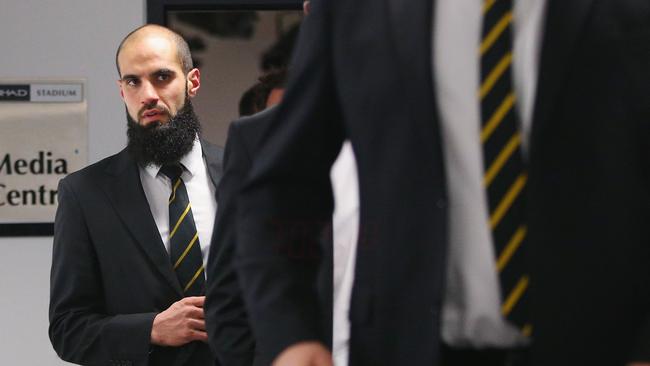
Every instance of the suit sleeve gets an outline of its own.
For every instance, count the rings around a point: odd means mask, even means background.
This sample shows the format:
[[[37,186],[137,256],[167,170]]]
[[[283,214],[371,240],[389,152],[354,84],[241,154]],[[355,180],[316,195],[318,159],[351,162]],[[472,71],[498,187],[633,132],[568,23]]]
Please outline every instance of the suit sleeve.
[[[54,240],[52,260],[49,317],[49,337],[56,352],[63,360],[86,365],[111,365],[116,364],[147,365],[150,346],[150,334],[155,313],[126,314],[110,315],[106,313],[100,266],[87,227],[84,213],[71,187],[65,179],[60,182],[58,192],[59,204],[56,215],[54,229]]]
[[[312,11],[304,20],[292,62],[289,82],[284,99],[261,142],[261,149],[254,159],[250,176],[240,196],[238,212],[238,227],[237,266],[259,352],[275,357],[288,346],[303,341],[317,341],[328,344],[321,320],[326,310],[321,308],[316,288],[317,274],[322,263],[322,231],[331,221],[333,202],[329,173],[345,136],[334,83],[329,9],[324,8],[332,1],[312,1]]]
[[[640,325],[640,330],[636,342],[633,346],[632,352],[629,358],[629,362],[650,362],[650,315],[646,315],[645,319]]]
[[[250,169],[250,158],[238,132],[236,123],[232,123],[229,129],[224,158],[224,174],[217,189],[217,196],[218,208],[208,261],[205,313],[210,346],[221,363],[225,365],[242,366],[252,365],[255,351],[255,345],[238,281],[233,265],[236,242],[236,199],[245,177]]]

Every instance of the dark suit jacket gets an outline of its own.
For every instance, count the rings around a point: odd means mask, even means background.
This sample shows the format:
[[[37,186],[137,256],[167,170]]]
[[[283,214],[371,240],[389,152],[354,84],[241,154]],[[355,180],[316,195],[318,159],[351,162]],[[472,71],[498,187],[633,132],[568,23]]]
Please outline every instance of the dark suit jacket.
[[[270,124],[276,108],[271,108],[251,116],[234,121],[230,126],[224,154],[224,174],[217,191],[217,199],[219,204],[207,268],[208,277],[205,308],[207,329],[212,350],[223,365],[234,366],[267,365],[271,363],[273,355],[263,353],[255,348],[255,342],[247,314],[234,265],[235,249],[237,245],[236,225],[237,211],[237,197],[250,170],[253,160],[259,149],[259,141]],[[318,287],[324,316],[321,336],[324,343],[331,343],[332,269],[332,254],[331,245],[327,245]],[[319,249],[310,254],[307,260],[321,259]],[[328,235],[323,241],[329,244],[332,238]]]
[[[311,12],[303,24],[286,96],[268,132],[240,201],[238,269],[260,349],[275,354],[297,341],[317,338],[318,309],[312,291],[315,268],[293,261],[275,248],[283,247],[287,239],[273,230],[278,226],[298,231],[305,243],[315,240],[318,225],[333,211],[328,172],[345,136],[350,139],[357,158],[360,190],[360,238],[351,307],[351,365],[438,365],[440,317],[444,280],[448,224],[446,186],[431,60],[432,0],[313,0]],[[629,359],[650,360],[650,138],[650,2],[643,0],[548,0],[530,145],[527,202],[530,255],[533,335],[532,365],[621,365]]]
[[[49,335],[55,350],[63,360],[88,365],[175,365],[212,365],[214,361],[206,344],[196,342],[180,347],[151,347],[150,342],[151,327],[155,315],[183,297],[182,291],[162,242],[142,187],[137,165],[125,151],[119,153],[72,174],[62,180],[59,185],[59,205],[55,220],[51,278]],[[221,176],[222,149],[202,142],[203,152],[212,182],[217,186]]]

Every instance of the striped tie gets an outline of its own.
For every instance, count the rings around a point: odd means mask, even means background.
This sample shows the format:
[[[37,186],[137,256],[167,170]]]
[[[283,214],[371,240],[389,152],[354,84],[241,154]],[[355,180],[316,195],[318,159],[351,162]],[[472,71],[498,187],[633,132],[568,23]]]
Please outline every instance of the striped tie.
[[[478,95],[480,100],[482,125],[480,137],[483,148],[484,176],[483,184],[487,190],[489,213],[489,223],[494,243],[502,296],[502,314],[509,320],[520,328],[525,335],[530,335],[531,327],[527,322],[527,291],[529,280],[525,259],[524,247],[527,228],[524,219],[524,195],[527,178],[521,152],[522,137],[518,129],[517,115],[514,107],[516,102],[511,75],[512,55],[511,31],[513,18],[512,9],[512,0],[485,0],[483,7],[482,39],[479,50],[481,62],[481,83]]]
[[[185,296],[198,296],[203,294],[205,281],[203,271],[202,255],[196,227],[194,221],[187,191],[181,176],[183,169],[180,164],[163,166],[160,171],[171,179],[172,185],[172,192],[169,199],[169,218],[170,232],[169,236],[170,246],[170,256],[173,267]]]

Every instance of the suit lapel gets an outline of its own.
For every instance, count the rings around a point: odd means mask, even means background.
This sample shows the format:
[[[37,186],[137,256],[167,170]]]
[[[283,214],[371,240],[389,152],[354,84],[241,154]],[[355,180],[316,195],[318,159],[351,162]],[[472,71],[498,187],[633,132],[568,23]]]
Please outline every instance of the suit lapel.
[[[538,72],[538,79],[537,94],[534,108],[533,121],[531,136],[530,159],[536,159],[539,142],[546,127],[550,124],[549,117],[552,113],[561,93],[563,84],[567,76],[568,67],[572,58],[572,53],[583,29],[593,0],[570,1],[562,0],[548,0],[546,8],[544,35],[542,43],[540,66]]]
[[[400,59],[401,66],[404,66],[403,70],[409,70],[415,68],[416,73],[420,75],[431,75],[431,65],[430,61],[432,12],[431,7],[433,4],[433,0],[417,0],[413,1],[393,0],[386,0],[388,4],[390,24],[390,32],[392,32],[392,41]],[[423,58],[423,51],[427,53]]]
[[[169,257],[165,250],[142,187],[138,167],[124,149],[117,157],[113,164],[108,167],[106,172],[110,176],[103,188],[124,224],[135,240],[152,262],[154,266],[180,297],[184,296],[172,268]]]
[[[435,0],[414,0],[410,1],[398,0],[385,0],[388,8],[389,30],[388,28],[390,45],[395,51],[398,63],[393,69],[400,74],[400,78],[405,81],[404,90],[408,91],[408,96],[402,99],[408,104],[408,109],[419,125],[420,131],[426,132],[419,135],[429,144],[437,139],[437,112],[433,76],[432,50],[433,8],[435,4]]]
[[[205,159],[209,175],[215,188],[217,187],[223,174],[223,168],[222,164],[223,158],[223,150],[203,140],[200,140],[202,148],[203,155]]]

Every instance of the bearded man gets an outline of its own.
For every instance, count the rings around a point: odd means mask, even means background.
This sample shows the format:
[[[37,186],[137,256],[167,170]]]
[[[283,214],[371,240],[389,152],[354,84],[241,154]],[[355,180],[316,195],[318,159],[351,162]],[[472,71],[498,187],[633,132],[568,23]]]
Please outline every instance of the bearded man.
[[[193,66],[187,43],[177,34],[162,26],[146,25],[128,34],[121,43],[116,55],[120,92],[126,106],[128,145],[124,150],[65,178],[59,184],[59,205],[55,220],[49,317],[49,335],[55,351],[63,360],[85,365],[213,365],[213,358],[207,345],[203,311],[205,275],[204,269],[216,212],[215,188],[221,176],[222,150],[200,140],[200,125],[189,98],[196,96],[200,86],[200,71]]]

